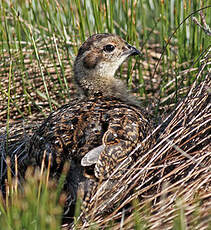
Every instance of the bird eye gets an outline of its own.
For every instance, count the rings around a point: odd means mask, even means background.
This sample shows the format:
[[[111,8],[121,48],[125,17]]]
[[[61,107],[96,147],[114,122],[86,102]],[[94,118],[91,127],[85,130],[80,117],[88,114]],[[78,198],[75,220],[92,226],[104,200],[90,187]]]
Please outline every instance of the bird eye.
[[[109,44],[103,47],[104,52],[105,51],[108,52],[112,52],[115,48],[113,45]]]

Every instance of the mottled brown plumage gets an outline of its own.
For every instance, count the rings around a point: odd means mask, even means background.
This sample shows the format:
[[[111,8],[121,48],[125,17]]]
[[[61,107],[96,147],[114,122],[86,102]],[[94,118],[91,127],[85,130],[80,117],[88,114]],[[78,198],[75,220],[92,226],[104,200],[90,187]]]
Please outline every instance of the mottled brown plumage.
[[[75,81],[84,96],[81,98],[72,101],[51,114],[34,134],[31,140],[31,145],[29,153],[31,159],[35,159],[40,165],[45,152],[48,161],[48,156],[52,155],[51,168],[51,172],[52,176],[59,177],[65,161],[69,161],[71,164],[65,186],[65,191],[69,194],[67,206],[75,202],[77,191],[79,187],[85,192],[84,195],[93,194],[90,187],[93,182],[103,181],[109,177],[115,179],[121,176],[127,168],[130,162],[134,160],[128,154],[149,134],[150,126],[141,110],[139,102],[128,91],[122,81],[114,78],[115,72],[123,62],[130,56],[139,54],[138,50],[131,46],[118,36],[110,34],[96,34],[87,39],[79,50],[78,55],[75,61],[74,70]],[[92,179],[88,179],[84,174],[85,169],[91,169]],[[122,161],[126,161],[116,173],[114,172]]]

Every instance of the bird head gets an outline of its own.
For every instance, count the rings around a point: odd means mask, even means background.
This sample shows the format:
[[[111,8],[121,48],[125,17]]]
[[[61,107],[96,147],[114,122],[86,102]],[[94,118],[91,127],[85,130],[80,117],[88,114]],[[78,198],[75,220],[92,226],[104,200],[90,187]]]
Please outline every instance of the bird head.
[[[117,91],[123,87],[123,85],[121,81],[114,78],[115,73],[120,66],[128,57],[141,54],[135,47],[134,47],[129,44],[120,37],[116,35],[103,33],[105,34],[95,34],[88,38],[82,45],[79,50],[75,61],[74,68],[74,74],[75,80],[79,87],[81,88],[85,95],[92,95],[100,92],[106,95],[118,93],[118,95],[122,93]]]

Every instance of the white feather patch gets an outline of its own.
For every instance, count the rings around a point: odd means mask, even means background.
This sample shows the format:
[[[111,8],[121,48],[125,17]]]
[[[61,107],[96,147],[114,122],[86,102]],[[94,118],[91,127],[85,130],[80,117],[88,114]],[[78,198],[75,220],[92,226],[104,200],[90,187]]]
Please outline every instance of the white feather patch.
[[[104,150],[105,147],[102,145],[99,146],[95,148],[90,151],[82,158],[81,163],[82,166],[90,166],[96,163],[97,163],[97,162],[99,158],[100,153]]]

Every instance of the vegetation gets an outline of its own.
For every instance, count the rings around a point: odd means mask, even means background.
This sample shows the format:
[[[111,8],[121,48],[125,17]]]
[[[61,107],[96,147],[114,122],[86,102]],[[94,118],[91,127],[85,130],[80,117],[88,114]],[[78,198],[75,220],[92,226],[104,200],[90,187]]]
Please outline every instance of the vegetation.
[[[204,81],[210,88],[210,50],[211,38],[198,26],[194,22],[192,16],[201,22],[200,11],[204,12],[206,24],[211,25],[211,0],[203,1],[173,1],[105,0],[101,1],[95,0],[65,0],[61,1],[51,0],[12,1],[0,0],[0,80],[0,126],[1,130],[0,141],[0,151],[3,151],[3,142],[11,137],[16,140],[26,134],[30,137],[32,132],[51,111],[68,102],[77,93],[72,80],[72,68],[75,56],[80,45],[91,33],[106,32],[118,34],[141,50],[143,55],[135,60],[131,60],[118,71],[117,76],[124,78],[133,92],[142,100],[156,125],[170,115],[172,123],[168,123],[165,128],[161,127],[156,129],[166,138],[172,137],[177,146],[182,146],[182,140],[191,145],[184,150],[188,152],[191,147],[193,136],[198,138],[194,145],[207,141],[208,132],[210,125],[207,115],[209,111],[206,99],[206,90],[202,84],[197,88],[197,84]],[[154,197],[144,201],[137,199],[142,190],[136,191],[129,202],[133,201],[133,211],[125,217],[123,212],[114,212],[112,218],[116,215],[121,220],[119,225],[108,218],[99,224],[115,229],[132,226],[136,229],[158,228],[158,226],[177,229],[198,228],[205,229],[210,227],[210,210],[208,199],[210,191],[210,178],[209,174],[210,158],[206,156],[208,143],[203,145],[203,151],[195,149],[196,159],[205,167],[199,168],[194,166],[189,174],[185,174],[191,167],[184,157],[176,154],[166,147],[166,142],[163,146],[156,142],[154,150],[163,154],[154,158],[155,162],[151,167],[157,170],[157,175],[154,170],[143,174],[149,178],[159,175],[163,175],[159,168],[170,162],[178,167],[187,177],[172,187],[164,182],[170,175],[163,176],[163,181],[146,188],[152,191],[165,191],[160,193],[164,202],[154,208],[153,203],[158,198]],[[0,223],[2,229],[60,229],[64,193],[59,197],[60,190],[52,180],[48,181],[48,169],[46,173],[42,172],[34,172],[34,177],[26,176],[26,182],[23,187],[17,189],[17,181],[11,180],[11,172],[7,171],[8,179],[6,186],[7,190],[6,199],[1,198],[0,207]],[[190,117],[183,132],[173,137],[168,135],[173,133],[180,120],[186,116]],[[176,192],[175,188],[185,190],[184,184],[193,192],[187,197],[184,192]],[[201,118],[206,120],[197,120],[196,115],[189,105],[197,111],[202,110]],[[186,96],[189,91],[189,98],[178,105],[179,101]],[[175,203],[170,202],[175,192],[177,198]],[[200,132],[196,133],[191,131],[198,125]],[[175,111],[183,111],[183,117],[178,116]],[[133,180],[131,172],[131,181],[138,183],[144,182]],[[191,101],[191,96],[201,99]],[[174,168],[175,178],[179,171]],[[206,121],[205,126],[199,125]],[[167,192],[172,195],[167,197]],[[200,186],[204,192],[200,192]]]
[[[12,182],[8,183],[6,198],[1,197],[0,208],[1,215],[0,216],[1,229],[15,230],[26,229],[37,229],[50,230],[48,229],[56,230],[60,229],[61,223],[62,211],[62,207],[64,200],[65,196],[61,196],[59,201],[58,193],[58,189],[53,181],[48,182],[48,174],[37,171],[32,175],[32,168],[29,168],[26,174],[26,182],[23,188],[17,190],[16,186]],[[62,197],[64,198],[62,203]]]

